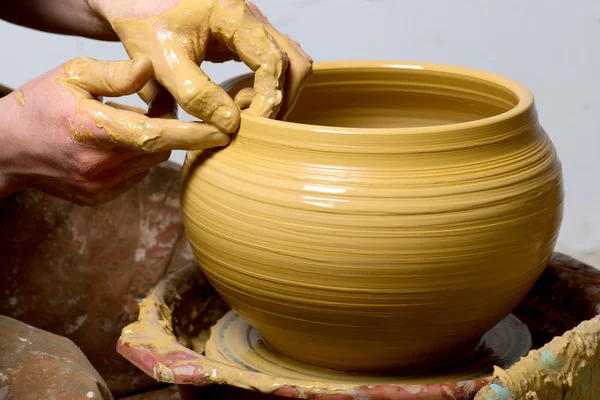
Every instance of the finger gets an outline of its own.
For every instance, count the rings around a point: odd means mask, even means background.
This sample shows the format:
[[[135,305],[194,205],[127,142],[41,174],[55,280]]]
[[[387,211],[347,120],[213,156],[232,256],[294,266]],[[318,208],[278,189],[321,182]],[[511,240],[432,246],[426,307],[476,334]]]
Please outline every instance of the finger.
[[[150,170],[146,170],[121,181],[104,193],[97,195],[88,196],[78,195],[73,195],[72,201],[79,205],[90,206],[98,206],[114,200],[126,192],[130,190],[147,176]]]
[[[115,97],[133,94],[141,90],[149,79],[153,72],[151,59],[147,56],[142,56],[126,61],[100,61],[86,57],[82,57],[72,60],[65,64],[64,68],[66,75],[61,81],[78,87],[95,96],[104,96]]]
[[[279,34],[274,36],[276,40],[279,38],[275,36],[281,36],[288,42],[295,47],[296,50],[311,64],[313,64],[313,58],[309,55],[303,50],[298,42],[289,38],[289,36],[283,35],[272,25],[268,19],[256,5],[252,1],[247,1],[248,8],[252,14],[255,18],[273,31]]]
[[[248,1],[247,5],[250,11],[258,20],[264,24],[266,30],[275,40],[279,48],[287,54],[288,58],[288,63],[283,90],[284,98],[277,117],[284,120],[294,106],[302,89],[305,85],[312,74],[313,59],[302,49],[298,43],[281,34],[268,20],[262,13],[254,3]]]
[[[150,78],[142,88],[138,92],[139,97],[148,105],[158,94],[161,90],[162,87],[158,81],[154,78]]]
[[[146,114],[146,110],[143,109],[139,107],[131,106],[118,103],[109,101],[105,103],[106,105],[114,108],[133,112],[144,115]]]
[[[296,41],[290,38],[289,36],[285,35],[286,38],[307,61],[312,65],[314,61],[313,60],[311,56],[303,50],[300,44]],[[275,29],[270,23],[269,24],[273,29]]]
[[[255,95],[248,111],[257,115],[273,119],[277,114],[281,106],[283,98],[282,92],[287,64],[287,55],[277,45],[272,36],[265,31],[264,27],[250,12],[244,2],[236,5],[240,9],[237,18],[241,19],[235,26],[234,30],[226,18],[215,18],[215,25],[211,27],[214,35],[224,38],[237,53],[241,59],[255,74],[254,90]]]
[[[236,105],[242,110],[248,108],[251,104],[254,97],[254,89],[250,87],[246,87],[238,92],[235,97],[234,100]]]
[[[232,133],[237,129],[240,119],[240,112],[233,101],[222,88],[213,82],[208,77],[183,49],[175,48],[171,52],[179,54],[178,63],[170,63],[163,57],[154,60],[156,70],[163,72],[157,74],[157,79],[173,96],[178,103],[187,113],[215,126],[225,133]]]
[[[124,110],[116,109],[91,99],[83,99],[80,103],[80,113],[88,119],[94,122],[96,127],[103,130],[113,143],[118,146],[149,153],[154,153],[173,150],[195,150],[223,146],[230,142],[230,136],[221,132],[215,127],[205,123],[195,122],[184,122],[172,119],[150,118],[144,115]]]

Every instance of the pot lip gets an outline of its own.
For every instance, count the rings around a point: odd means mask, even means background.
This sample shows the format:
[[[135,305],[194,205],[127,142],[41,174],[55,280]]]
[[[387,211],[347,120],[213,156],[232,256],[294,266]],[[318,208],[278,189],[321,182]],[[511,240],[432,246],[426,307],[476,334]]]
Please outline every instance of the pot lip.
[[[353,61],[338,61],[316,62],[313,67],[315,71],[326,71],[364,69],[401,69],[415,71],[434,72],[453,75],[457,77],[474,78],[500,86],[512,92],[518,99],[518,103],[510,109],[494,116],[458,123],[418,127],[358,128],[330,126],[298,123],[260,117],[245,111],[241,113],[241,120],[281,129],[309,130],[314,132],[358,134],[397,134],[436,133],[452,131],[477,129],[507,122],[517,117],[530,112],[534,106],[534,100],[533,95],[529,88],[515,80],[498,74],[477,69],[447,64],[426,62],[383,60],[355,60]],[[221,85],[226,90],[237,82],[253,75],[252,72],[239,75],[224,81]]]

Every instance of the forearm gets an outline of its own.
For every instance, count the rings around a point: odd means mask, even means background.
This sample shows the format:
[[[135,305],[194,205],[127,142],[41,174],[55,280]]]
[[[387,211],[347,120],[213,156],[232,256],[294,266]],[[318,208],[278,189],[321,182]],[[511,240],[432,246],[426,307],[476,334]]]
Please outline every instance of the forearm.
[[[0,19],[19,25],[42,31],[60,34],[81,36],[101,40],[118,40],[109,24],[95,13],[89,5],[87,0],[23,0],[15,2],[11,2],[10,6],[4,5],[0,7]]]
[[[0,83],[0,98],[1,98],[8,95],[8,94],[12,92],[12,89]]]

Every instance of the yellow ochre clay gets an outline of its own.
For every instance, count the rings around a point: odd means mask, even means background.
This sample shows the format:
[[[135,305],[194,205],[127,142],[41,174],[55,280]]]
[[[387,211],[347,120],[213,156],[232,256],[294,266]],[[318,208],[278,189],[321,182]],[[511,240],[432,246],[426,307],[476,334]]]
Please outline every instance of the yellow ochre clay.
[[[101,142],[103,133],[115,145],[143,152],[161,152],[176,149],[198,149],[226,145],[231,138],[211,125],[197,122],[183,122],[169,118],[148,118],[141,109],[111,103],[105,104],[101,102],[101,96],[117,97],[136,93],[143,87],[152,75],[152,63],[146,55],[127,61],[100,61],[85,57],[77,58],[68,62],[64,66],[65,75],[59,78],[57,82],[72,92],[77,102],[75,117],[69,120],[74,139],[79,142],[92,140]]]
[[[563,335],[555,338],[538,350],[532,350],[529,354],[514,365],[506,370],[495,367],[494,378],[494,384],[484,388],[477,396],[475,400],[506,400],[513,399],[536,400],[559,400],[566,399],[581,400],[596,399],[600,398],[600,385],[595,377],[600,366],[600,316],[589,320],[585,321]]]
[[[218,127],[222,132],[231,133],[239,126],[240,111],[233,100],[198,67],[204,61],[220,62],[232,59],[244,62],[255,74],[255,80],[249,105],[249,112],[261,117],[274,118],[278,115],[282,118],[291,110],[312,69],[312,59],[294,42],[277,31],[254,4],[241,0],[219,1],[197,0],[180,0],[174,6],[155,16],[138,15],[121,18],[118,13],[108,13],[107,17],[131,58],[147,54],[152,61],[155,76],[141,91],[140,95],[149,103],[159,91],[159,84],[168,90],[187,112]]]
[[[18,90],[15,98],[17,103],[20,107],[25,107],[25,99],[24,94],[22,90]]]
[[[91,0],[90,5],[112,25],[132,60],[117,62],[99,61],[84,57],[73,60],[65,65],[66,76],[59,79],[59,83],[73,92],[77,100],[77,115],[70,121],[76,141],[87,141],[98,135],[106,137],[115,145],[145,152],[161,152],[174,149],[192,150],[223,146],[229,142],[230,136],[239,126],[240,110],[233,98],[209,79],[199,66],[204,61],[223,61],[231,59],[242,61],[254,71],[254,85],[238,103],[255,115],[268,118],[283,117],[290,111],[312,70],[312,59],[292,40],[280,34],[254,5],[241,0],[231,0],[224,2],[189,0],[166,2],[158,15],[148,15],[133,2],[127,9],[109,0],[100,2]],[[136,93],[149,105],[148,112],[113,103],[103,104],[101,97],[116,97]],[[205,122],[181,122],[176,120],[176,101],[188,112]]]
[[[282,355],[309,364],[345,371],[405,370],[411,373],[452,363],[475,347],[482,335],[510,313],[527,294],[544,269],[554,248],[562,216],[563,194],[561,166],[554,147],[538,121],[531,91],[510,79],[471,69],[424,63],[358,62],[315,63],[315,70],[286,121],[265,119],[244,111],[239,131],[230,145],[223,149],[188,153],[183,174],[182,207],[187,237],[208,279],[233,309],[261,333],[267,344]],[[232,97],[253,85],[251,74],[222,84]]]

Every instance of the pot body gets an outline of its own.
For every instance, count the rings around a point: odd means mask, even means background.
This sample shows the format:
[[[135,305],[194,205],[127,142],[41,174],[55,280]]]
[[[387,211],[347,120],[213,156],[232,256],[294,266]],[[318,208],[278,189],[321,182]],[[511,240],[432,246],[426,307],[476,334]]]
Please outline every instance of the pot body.
[[[563,192],[560,163],[552,143],[539,124],[531,93],[520,84],[499,76],[463,68],[429,64],[369,62],[315,64],[315,71],[287,121],[271,121],[243,113],[239,132],[225,149],[188,153],[184,169],[182,203],[186,232],[195,254],[212,284],[229,304],[251,323],[277,352],[306,363],[342,370],[417,370],[455,361],[475,347],[483,334],[501,320],[524,298],[543,270],[554,248],[562,216]],[[253,82],[250,75],[223,84],[232,95]]]

